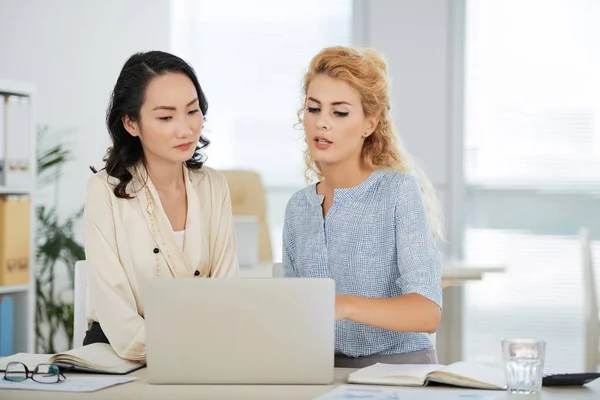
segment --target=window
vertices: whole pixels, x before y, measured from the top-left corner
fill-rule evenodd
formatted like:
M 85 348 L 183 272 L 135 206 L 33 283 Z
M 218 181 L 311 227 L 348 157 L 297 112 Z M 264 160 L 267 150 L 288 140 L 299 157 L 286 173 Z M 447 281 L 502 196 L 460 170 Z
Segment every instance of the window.
M 296 113 L 300 105 L 301 78 L 311 58 L 324 47 L 335 45 L 350 45 L 352 33 L 352 0 L 310 0 L 282 2 L 275 0 L 230 0 L 212 1 L 181 0 L 172 2 L 172 50 L 194 66 L 210 103 L 205 133 L 212 143 L 207 151 L 209 166 L 219 169 L 243 168 L 259 172 L 267 189 L 268 218 L 275 261 L 281 260 L 281 235 L 285 206 L 290 196 L 305 185 L 303 175 L 304 168 L 302 152 L 305 145 L 302 130 L 293 127 L 297 121 Z
M 508 266 L 508 272 L 468 286 L 465 295 L 465 358 L 483 361 L 496 361 L 501 358 L 500 339 L 506 336 L 532 336 L 548 340 L 547 369 L 557 371 L 581 371 L 583 367 L 583 278 L 577 233 L 580 226 L 590 226 L 596 239 L 600 237 L 600 106 L 600 47 L 596 44 L 600 33 L 600 2 L 592 0 L 495 0 L 479 1 L 467 1 L 466 53 L 465 156 L 466 208 L 465 257 L 470 260 L 505 262 Z M 600 263 L 600 243 L 597 239 L 593 245 L 595 264 Z

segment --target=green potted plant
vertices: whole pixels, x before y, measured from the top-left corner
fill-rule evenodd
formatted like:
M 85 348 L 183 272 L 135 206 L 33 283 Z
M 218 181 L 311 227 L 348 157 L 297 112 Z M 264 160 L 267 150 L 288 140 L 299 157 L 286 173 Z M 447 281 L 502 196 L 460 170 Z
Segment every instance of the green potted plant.
M 65 350 L 56 348 L 57 339 L 62 336 L 69 348 L 73 348 L 73 306 L 74 270 L 75 262 L 85 258 L 84 247 L 75 240 L 74 227 L 82 216 L 83 208 L 65 218 L 59 218 L 55 204 L 51 207 L 44 205 L 36 205 L 36 308 L 35 322 L 36 352 L 51 354 Z M 45 145 L 45 139 L 48 134 L 48 126 L 38 127 L 37 175 L 37 189 L 58 184 L 64 164 L 71 160 L 71 150 L 63 143 Z M 66 284 L 56 279 L 59 268 L 66 268 L 68 280 Z

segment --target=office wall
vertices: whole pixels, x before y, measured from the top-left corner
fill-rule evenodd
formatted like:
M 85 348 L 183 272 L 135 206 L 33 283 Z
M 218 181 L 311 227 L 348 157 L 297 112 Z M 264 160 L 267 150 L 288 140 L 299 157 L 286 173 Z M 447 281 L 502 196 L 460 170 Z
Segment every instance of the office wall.
M 0 78 L 33 83 L 37 88 L 36 118 L 39 124 L 47 124 L 54 138 L 68 142 L 74 154 L 74 160 L 69 163 L 59 186 L 40 191 L 38 201 L 52 206 L 56 196 L 58 210 L 63 217 L 79 209 L 84 201 L 86 183 L 92 173 L 87 166 L 91 164 L 98 166 L 109 144 L 109 139 L 104 124 L 105 113 L 111 89 L 126 58 L 136 51 L 155 49 L 167 50 L 170 42 L 170 0 L 146 0 L 140 8 L 141 1 L 132 0 L 50 0 L 0 0 Z M 58 287 L 67 287 L 66 271 L 58 270 Z M 58 349 L 67 349 L 62 335 L 55 343 Z M 82 240 L 82 224 L 76 227 L 78 236 Z M 62 294 L 68 297 L 69 291 Z
M 69 143 L 75 154 L 75 159 L 68 167 L 68 179 L 63 179 L 58 191 L 59 209 L 64 216 L 80 207 L 84 201 L 85 185 L 91 173 L 88 167 L 91 163 L 98 167 L 109 143 L 104 121 L 110 90 L 125 59 L 135 51 L 154 49 L 168 50 L 170 39 L 170 0 L 148 0 L 143 3 L 135 0 L 110 0 L 94 1 L 62 0 L 0 0 L 0 78 L 30 82 L 37 86 L 38 93 L 36 112 L 37 122 L 48 124 L 50 131 L 60 136 Z M 41 193 L 43 202 L 51 202 L 54 193 Z
M 459 0 L 355 0 L 355 41 L 357 45 L 374 47 L 383 53 L 388 63 L 388 70 L 391 77 L 393 114 L 401 138 L 409 150 L 421 165 L 438 191 L 445 216 L 445 228 L 446 242 L 440 242 L 441 250 L 455 257 L 462 257 L 463 198 L 462 157 L 463 150 L 462 123 L 464 24 L 464 0 Z M 436 346 L 440 362 L 447 363 L 460 360 L 462 356 L 462 345 L 459 334 L 462 329 L 462 289 L 458 287 L 444 290 L 444 309 L 453 309 L 452 318 L 443 318 L 438 333 Z
M 461 85 L 462 19 L 462 1 L 438 0 L 381 0 L 375 1 L 355 0 L 355 41 L 357 45 L 370 46 L 382 52 L 386 59 L 392 86 L 393 115 L 401 139 L 423 168 L 438 191 L 445 213 L 445 229 L 448 243 L 441 243 L 443 250 L 459 255 L 461 246 L 460 227 L 460 211 L 457 206 L 461 203 L 462 172 L 461 103 L 462 89 Z
M 9 79 L 31 81 L 38 87 L 37 119 L 70 143 L 77 156 L 69 167 L 69 178 L 61 183 L 59 194 L 59 208 L 64 215 L 82 205 L 85 183 L 89 175 L 88 164 L 99 165 L 109 142 L 104 125 L 104 116 L 110 90 L 122 64 L 132 52 L 151 48 L 168 49 L 170 45 L 170 0 L 152 0 L 145 2 L 142 8 L 137 0 L 80 1 L 72 0 L 1 0 L 0 5 L 0 76 Z M 454 242 L 452 222 L 456 166 L 460 156 L 454 148 L 453 112 L 452 71 L 454 52 L 451 21 L 451 3 L 447 0 L 355 0 L 355 43 L 370 45 L 382 51 L 386 57 L 392 78 L 394 115 L 402 140 L 423 166 L 439 192 L 445 208 L 449 241 Z

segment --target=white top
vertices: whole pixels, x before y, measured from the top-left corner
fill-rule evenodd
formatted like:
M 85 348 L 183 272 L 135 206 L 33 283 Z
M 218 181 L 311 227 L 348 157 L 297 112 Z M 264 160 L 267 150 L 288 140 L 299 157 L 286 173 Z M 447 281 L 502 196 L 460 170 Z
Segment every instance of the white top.
M 180 248 L 183 249 L 185 233 L 185 230 L 180 230 L 182 231 L 174 231 L 174 234 L 176 239 L 179 244 Z
M 85 249 L 88 274 L 87 297 L 87 321 L 98 321 L 116 353 L 122 358 L 130 360 L 146 360 L 144 308 L 140 290 L 142 283 L 151 278 L 156 278 L 160 269 L 160 278 L 185 277 L 194 277 L 195 270 L 199 271 L 198 278 L 211 277 L 238 277 L 237 249 L 229 192 L 225 178 L 221 173 L 204 166 L 199 170 L 190 171 L 183 165 L 188 205 L 185 227 L 186 240 L 182 249 L 175 236 L 156 189 L 141 164 L 130 169 L 134 178 L 127 187 L 127 193 L 133 195 L 132 199 L 117 198 L 114 193 L 114 186 L 118 181 L 110 176 L 103 170 L 91 176 L 88 184 L 84 211 L 85 233 Z M 154 253 L 155 244 L 159 249 L 159 253 Z M 158 254 L 159 268 L 156 261 Z

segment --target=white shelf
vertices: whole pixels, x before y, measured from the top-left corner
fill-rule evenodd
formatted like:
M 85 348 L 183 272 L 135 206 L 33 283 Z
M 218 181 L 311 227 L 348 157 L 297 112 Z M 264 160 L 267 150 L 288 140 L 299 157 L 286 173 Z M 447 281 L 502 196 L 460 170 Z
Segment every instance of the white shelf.
M 18 188 L 2 186 L 0 184 L 0 195 L 27 195 L 30 193 L 30 189 Z
M 35 87 L 28 83 L 22 82 L 18 82 L 4 79 L 0 79 L 0 93 L 5 94 L 17 95 L 22 96 L 30 96 L 35 93 Z
M 20 285 L 16 285 L 0 286 L 0 295 L 7 294 L 15 293 L 24 292 L 30 289 L 30 285 L 28 284 L 24 284 Z
M 6 196 L 15 195 L 19 196 L 26 195 L 30 200 L 30 217 L 29 284 L 0 286 L 0 295 L 10 295 L 14 302 L 13 353 L 26 352 L 32 354 L 35 350 L 35 306 L 36 292 L 35 281 L 36 225 L 35 203 L 36 159 L 36 139 L 37 141 L 35 118 L 35 96 L 36 90 L 35 86 L 29 83 L 10 80 L 0 78 L 0 99 L 4 100 L 3 95 L 14 95 L 27 97 L 29 101 L 28 126 L 27 132 L 23 131 L 19 135 L 29 134 L 29 165 L 31 169 L 30 184 L 26 186 L 0 186 L 0 196 Z M 4 114 L 0 121 L 4 128 L 0 134 L 0 139 L 5 140 L 8 134 L 6 122 L 8 117 Z M 2 152 L 9 152 L 8 147 L 3 146 Z M 10 158 L 10 154 L 3 154 L 3 159 Z M 6 107 L 2 107 L 2 112 L 6 114 Z

